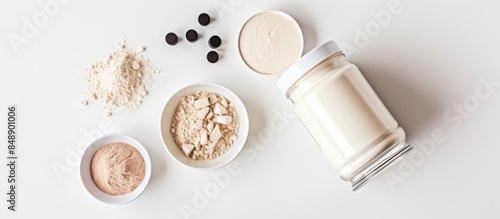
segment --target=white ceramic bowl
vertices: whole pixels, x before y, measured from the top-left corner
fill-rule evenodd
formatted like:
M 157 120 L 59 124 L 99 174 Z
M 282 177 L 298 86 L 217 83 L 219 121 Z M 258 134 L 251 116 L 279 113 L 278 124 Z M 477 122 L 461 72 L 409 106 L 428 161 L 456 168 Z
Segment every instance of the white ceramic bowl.
M 137 198 L 145 189 L 150 179 L 152 166 L 150 158 L 145 148 L 136 140 L 126 135 L 120 134 L 110 134 L 102 137 L 93 142 L 85 151 L 82 157 L 80 165 L 80 175 L 84 186 L 91 196 L 104 203 L 118 205 L 127 203 Z M 138 187 L 132 192 L 127 194 L 115 196 L 104 193 L 94 183 L 91 173 L 91 165 L 92 159 L 96 151 L 104 145 L 116 142 L 123 142 L 135 147 L 139 151 L 143 158 L 145 163 L 145 175 L 144 179 Z
M 249 128 L 249 121 L 246 109 L 242 101 L 238 97 L 238 96 L 228 89 L 220 85 L 211 83 L 198 83 L 184 87 L 173 94 L 166 103 L 161 115 L 160 126 L 160 131 L 162 139 L 168 153 L 177 161 L 183 165 L 198 169 L 214 169 L 219 168 L 227 164 L 237 157 L 237 156 L 242 149 L 247 139 Z M 176 109 L 180 102 L 182 97 L 196 92 L 198 91 L 204 91 L 217 93 L 227 98 L 230 102 L 234 104 L 238 114 L 240 127 L 237 134 L 238 138 L 231 148 L 219 157 L 211 160 L 195 160 L 186 156 L 177 144 L 174 142 L 173 137 L 170 131 L 172 119 Z

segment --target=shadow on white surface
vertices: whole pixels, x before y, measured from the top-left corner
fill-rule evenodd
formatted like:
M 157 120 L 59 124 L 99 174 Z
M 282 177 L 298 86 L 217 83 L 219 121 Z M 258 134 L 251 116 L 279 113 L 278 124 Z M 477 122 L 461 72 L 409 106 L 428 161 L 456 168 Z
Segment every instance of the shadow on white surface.
M 266 120 L 263 109 L 264 106 L 260 103 L 259 104 L 258 99 L 255 100 L 250 98 L 242 93 L 240 96 L 247 109 L 250 123 L 248 136 L 251 138 L 257 136 L 260 131 L 264 128 L 266 124 Z M 249 142 L 247 138 L 247 141 L 245 145 L 245 147 L 247 147 Z
M 355 63 L 361 70 L 368 81 L 401 126 L 405 131 L 407 135 L 407 142 L 411 142 L 415 137 L 420 135 L 425 130 L 429 128 L 433 122 L 440 120 L 444 109 L 440 109 L 440 106 L 432 104 L 440 101 L 434 98 L 438 95 L 422 95 L 427 92 L 422 90 L 422 84 L 412 83 L 411 79 L 401 76 L 405 74 L 397 69 L 391 68 L 391 66 L 381 64 L 377 65 L 371 64 Z
M 167 174 L 166 169 L 166 164 L 165 157 L 166 155 L 162 153 L 154 153 L 157 152 L 153 150 L 151 146 L 150 146 L 148 151 L 151 158 L 152 168 L 152 172 L 150 182 L 151 185 L 156 183 L 157 179 L 162 178 L 162 176 Z M 144 147 L 148 148 L 148 145 Z M 160 146 L 163 147 L 163 145 Z

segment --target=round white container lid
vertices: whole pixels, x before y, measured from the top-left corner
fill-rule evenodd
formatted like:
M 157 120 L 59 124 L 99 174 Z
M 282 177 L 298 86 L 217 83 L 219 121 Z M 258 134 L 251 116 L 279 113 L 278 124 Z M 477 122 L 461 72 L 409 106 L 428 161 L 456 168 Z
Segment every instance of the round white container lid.
M 334 54 L 341 51 L 336 42 L 332 40 L 325 43 L 313 49 L 301 58 L 294 64 L 287 69 L 278 80 L 277 85 L 285 95 L 292 85 L 297 81 L 307 72 L 312 68 L 325 59 Z

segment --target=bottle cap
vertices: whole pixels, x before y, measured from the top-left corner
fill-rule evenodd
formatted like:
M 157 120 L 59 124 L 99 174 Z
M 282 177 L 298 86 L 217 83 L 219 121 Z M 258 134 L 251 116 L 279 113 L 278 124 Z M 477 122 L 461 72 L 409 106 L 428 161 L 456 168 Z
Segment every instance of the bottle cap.
M 187 31 L 186 34 L 186 39 L 190 42 L 196 42 L 198 39 L 198 34 L 195 30 L 191 29 Z
M 219 56 L 217 52 L 213 51 L 210 51 L 207 55 L 207 60 L 211 63 L 215 63 L 219 60 Z
M 165 38 L 165 39 L 167 43 L 167 44 L 172 45 L 172 46 L 177 44 L 178 42 L 178 38 L 176 34 L 171 32 L 172 33 L 168 33 Z
M 210 22 L 210 20 L 211 20 L 209 15 L 205 13 L 203 13 L 198 16 L 198 20 L 199 24 L 203 26 L 207 26 Z
M 302 76 L 319 63 L 334 54 L 342 51 L 338 46 L 335 41 L 329 41 L 317 47 L 306 54 L 301 58 L 294 64 L 287 69 L 278 80 L 277 84 L 279 88 L 285 95 L 293 84 L 299 80 Z
M 209 46 L 214 49 L 219 47 L 220 46 L 222 42 L 220 37 L 216 35 L 212 36 L 209 40 Z

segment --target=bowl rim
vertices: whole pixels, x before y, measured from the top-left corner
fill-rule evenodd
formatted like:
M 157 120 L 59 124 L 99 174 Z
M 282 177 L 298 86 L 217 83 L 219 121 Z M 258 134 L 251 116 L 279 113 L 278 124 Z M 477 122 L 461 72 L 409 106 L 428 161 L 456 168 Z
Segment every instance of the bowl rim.
M 180 87 L 173 92 L 169 97 L 161 110 L 159 127 L 160 131 L 160 136 L 162 140 L 162 144 L 169 155 L 178 163 L 184 166 L 195 169 L 202 170 L 213 170 L 218 169 L 227 165 L 233 161 L 239 155 L 246 143 L 248 137 L 249 129 L 250 131 L 249 124 L 250 122 L 247 109 L 240 97 L 238 95 L 228 88 L 219 84 L 212 82 L 192 82 Z M 243 119 L 247 121 L 246 124 L 246 131 L 243 136 L 238 136 L 238 140 L 241 141 L 241 146 L 238 147 L 237 150 L 231 158 L 224 162 L 218 165 L 209 167 L 198 167 L 187 164 L 178 159 L 169 148 L 167 144 L 166 140 L 163 135 L 163 131 L 162 124 L 165 114 L 166 109 L 168 105 L 172 98 L 180 92 L 186 89 L 197 86 L 210 86 L 215 87 L 231 94 L 237 99 L 230 101 L 235 104 L 235 100 L 241 107 L 241 111 L 238 111 L 238 116 L 240 123 Z M 170 131 L 170 130 L 165 130 L 171 135 Z M 240 124 L 239 130 L 242 128 L 241 123 Z M 177 144 L 174 145 L 180 150 Z M 233 148 L 236 145 L 232 145 Z M 200 160 L 201 163 L 204 160 Z M 221 158 L 219 157 L 214 159 Z M 229 97 L 223 96 L 227 98 Z
M 128 135 L 119 133 L 110 133 L 102 136 L 96 139 L 88 145 L 80 159 L 80 167 L 79 169 L 81 182 L 87 193 L 95 199 L 102 203 L 113 205 L 120 205 L 128 203 L 138 198 L 145 190 L 150 180 L 152 172 L 152 165 L 151 160 L 149 154 L 147 150 L 139 141 L 132 137 Z M 104 143 L 98 146 L 93 146 L 109 138 L 113 138 L 124 139 L 122 140 L 112 141 L 115 142 L 120 142 L 127 141 L 125 143 L 137 149 L 140 153 L 144 160 L 145 164 L 145 176 L 143 180 L 135 190 L 131 192 L 126 194 L 113 196 L 105 193 L 100 190 L 94 183 L 93 179 L 90 179 L 90 181 L 83 179 L 89 175 L 92 177 L 90 167 L 91 162 L 96 151 L 109 143 Z M 99 193 L 99 196 L 105 196 L 115 200 L 112 202 L 106 201 L 100 198 L 90 190 L 92 190 Z M 90 156 L 90 160 L 88 168 L 85 172 L 83 162 Z M 87 186 L 92 186 L 92 184 L 96 188 L 90 188 Z M 93 150 L 93 154 L 89 154 Z

